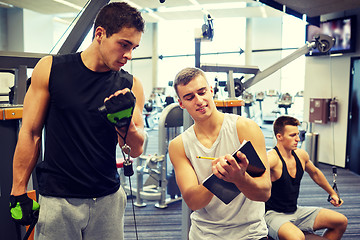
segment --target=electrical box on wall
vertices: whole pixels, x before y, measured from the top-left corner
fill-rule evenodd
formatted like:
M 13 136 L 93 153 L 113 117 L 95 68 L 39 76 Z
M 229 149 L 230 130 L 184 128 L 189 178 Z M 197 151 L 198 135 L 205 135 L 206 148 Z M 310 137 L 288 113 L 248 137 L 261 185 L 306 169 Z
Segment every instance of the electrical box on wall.
M 325 98 L 310 98 L 309 117 L 309 122 L 322 124 L 326 124 L 328 122 L 329 118 L 329 106 L 331 99 Z

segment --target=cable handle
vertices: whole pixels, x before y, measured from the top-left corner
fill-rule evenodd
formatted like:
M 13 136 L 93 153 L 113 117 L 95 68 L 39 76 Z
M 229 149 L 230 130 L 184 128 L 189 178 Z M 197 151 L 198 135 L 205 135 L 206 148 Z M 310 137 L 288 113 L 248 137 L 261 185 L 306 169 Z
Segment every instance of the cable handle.
M 130 178 L 134 173 L 131 159 L 130 158 L 131 147 L 130 146 L 126 144 L 125 140 L 126 136 L 124 139 L 124 144 L 121 148 L 121 151 L 123 155 L 124 159 L 123 167 L 124 171 L 124 175 L 128 177 L 129 179 L 130 194 L 131 198 L 133 215 L 134 219 L 134 223 L 136 238 L 136 240 L 138 240 L 138 235 L 136 219 L 134 206 L 132 189 L 131 182 L 131 178 Z M 126 158 L 125 153 L 126 151 L 127 156 Z
M 338 191 L 336 179 L 337 175 L 337 170 L 336 166 L 334 166 L 332 167 L 333 177 L 333 187 L 332 187 L 333 189 L 336 193 L 339 199 L 339 203 L 341 206 L 342 202 L 342 201 L 340 197 L 339 191 Z M 327 200 L 329 203 L 332 199 L 332 196 L 331 198 L 330 193 Z
M 133 175 L 134 173 L 132 165 L 132 160 L 131 162 L 130 157 L 131 147 L 125 143 L 121 148 L 122 153 L 124 157 L 124 161 L 123 165 L 124 173 L 125 176 L 129 176 L 129 177 Z M 127 156 L 126 158 L 125 153 L 126 151 Z

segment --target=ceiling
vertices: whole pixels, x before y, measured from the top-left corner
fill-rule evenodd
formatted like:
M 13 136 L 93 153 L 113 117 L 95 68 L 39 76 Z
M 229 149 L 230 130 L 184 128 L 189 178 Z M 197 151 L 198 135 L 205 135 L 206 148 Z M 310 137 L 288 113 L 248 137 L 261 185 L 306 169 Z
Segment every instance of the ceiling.
M 124 0 L 141 10 L 146 21 L 149 22 L 155 22 L 163 20 L 203 19 L 204 13 L 210 13 L 212 18 L 239 17 L 270 17 L 283 16 L 283 12 L 268 6 L 263 3 L 273 6 L 272 4 L 279 5 L 281 10 L 283 5 L 309 17 L 314 17 L 329 13 L 349 10 L 360 7 L 360 1 L 358 0 L 272 0 L 260 0 L 256 1 L 252 0 L 161 0 L 165 2 L 161 4 L 159 0 Z M 44 14 L 49 14 L 69 22 L 73 19 L 82 7 L 86 4 L 87 0 L 0 0 L 0 7 L 9 7 L 13 6 L 30 10 Z
M 344 11 L 359 8 L 360 6 L 360 0 L 299 0 L 275 0 L 275 2 L 285 5 L 290 8 L 300 13 L 306 14 L 309 17 L 314 17 L 319 16 L 325 14 Z

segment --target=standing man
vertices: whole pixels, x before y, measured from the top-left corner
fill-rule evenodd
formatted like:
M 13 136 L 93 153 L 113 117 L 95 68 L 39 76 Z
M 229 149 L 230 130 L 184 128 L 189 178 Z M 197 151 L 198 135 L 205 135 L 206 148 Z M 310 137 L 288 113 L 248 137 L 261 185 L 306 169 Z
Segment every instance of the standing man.
M 121 187 L 116 165 L 116 147 L 125 143 L 131 147 L 130 154 L 132 158 L 141 155 L 144 138 L 142 114 L 144 95 L 141 82 L 125 71 L 121 69 L 132 57 L 132 51 L 139 45 L 144 28 L 144 21 L 139 12 L 124 2 L 113 2 L 103 7 L 96 17 L 94 28 L 94 38 L 90 46 L 82 52 L 71 54 L 45 57 L 40 60 L 34 69 L 32 76 L 32 82 L 24 100 L 23 119 L 18 141 L 13 160 L 13 184 L 11 194 L 11 214 L 21 224 L 27 224 L 29 212 L 36 207 L 36 203 L 28 199 L 26 195 L 28 181 L 39 156 L 42 129 L 45 127 L 45 145 L 44 160 L 37 165 L 36 171 L 38 179 L 40 212 L 35 234 L 35 238 L 40 240 L 65 239 L 77 240 L 84 239 L 123 239 L 123 218 L 127 196 Z M 97 110 L 108 100 L 120 99 L 124 99 L 134 105 L 131 121 L 126 127 L 115 127 Z M 136 96 L 136 105 L 131 97 L 130 91 Z M 20 216 L 15 210 L 20 210 Z
M 271 184 L 268 167 L 264 137 L 258 125 L 251 120 L 237 115 L 220 113 L 216 108 L 213 98 L 213 91 L 208 84 L 204 72 L 197 68 L 185 68 L 177 74 L 174 83 L 174 87 L 177 94 L 180 107 L 187 110 L 194 120 L 194 124 L 180 135 L 173 139 L 169 145 L 169 155 L 175 170 L 176 179 L 184 200 L 190 209 L 194 211 L 191 215 L 191 227 L 189 235 L 190 240 L 203 239 L 201 240 L 228 239 L 236 240 L 245 239 L 267 239 L 267 228 L 263 217 L 265 210 L 264 202 L 270 197 Z M 202 182 L 213 173 L 223 180 L 234 183 L 241 192 L 233 201 L 226 205 L 203 186 Z M 246 171 L 248 165 L 248 161 L 245 155 L 238 151 L 237 155 L 240 159 L 239 164 L 230 154 L 236 150 L 244 140 L 250 140 L 267 169 L 262 176 L 255 178 L 251 177 Z M 199 159 L 195 156 L 215 157 L 216 160 Z
M 347 218 L 343 215 L 332 210 L 313 207 L 303 207 L 297 206 L 297 201 L 299 193 L 300 183 L 303 176 L 304 170 L 309 174 L 313 181 L 326 191 L 330 196 L 332 200 L 330 201 L 334 206 L 339 207 L 342 203 L 337 194 L 332 188 L 323 174 L 309 159 L 309 156 L 305 150 L 296 148 L 300 140 L 298 127 L 300 124 L 298 120 L 289 116 L 281 116 L 275 120 L 273 127 L 277 142 L 276 146 L 268 152 L 268 157 L 270 165 L 272 187 L 270 200 L 266 202 L 266 213 L 265 217 L 269 230 L 269 235 L 274 239 L 306 239 L 303 232 L 311 232 L 321 229 L 327 229 L 324 234 L 324 237 L 331 240 L 340 239 L 345 231 L 347 226 Z

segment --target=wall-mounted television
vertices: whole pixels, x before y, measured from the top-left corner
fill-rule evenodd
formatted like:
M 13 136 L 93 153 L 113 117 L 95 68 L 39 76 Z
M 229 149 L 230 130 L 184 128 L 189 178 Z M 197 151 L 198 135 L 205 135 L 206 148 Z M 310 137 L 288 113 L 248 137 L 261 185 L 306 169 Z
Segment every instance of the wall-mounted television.
M 322 53 L 317 50 L 319 49 L 314 49 L 311 53 L 305 54 L 308 56 L 329 54 L 346 53 L 356 52 L 355 40 L 356 36 L 356 16 L 347 16 L 349 17 L 344 17 L 330 20 L 321 22 L 320 27 L 312 25 L 306 25 L 306 41 L 309 42 L 313 41 L 316 34 L 325 34 L 335 38 L 335 44 L 328 53 Z

